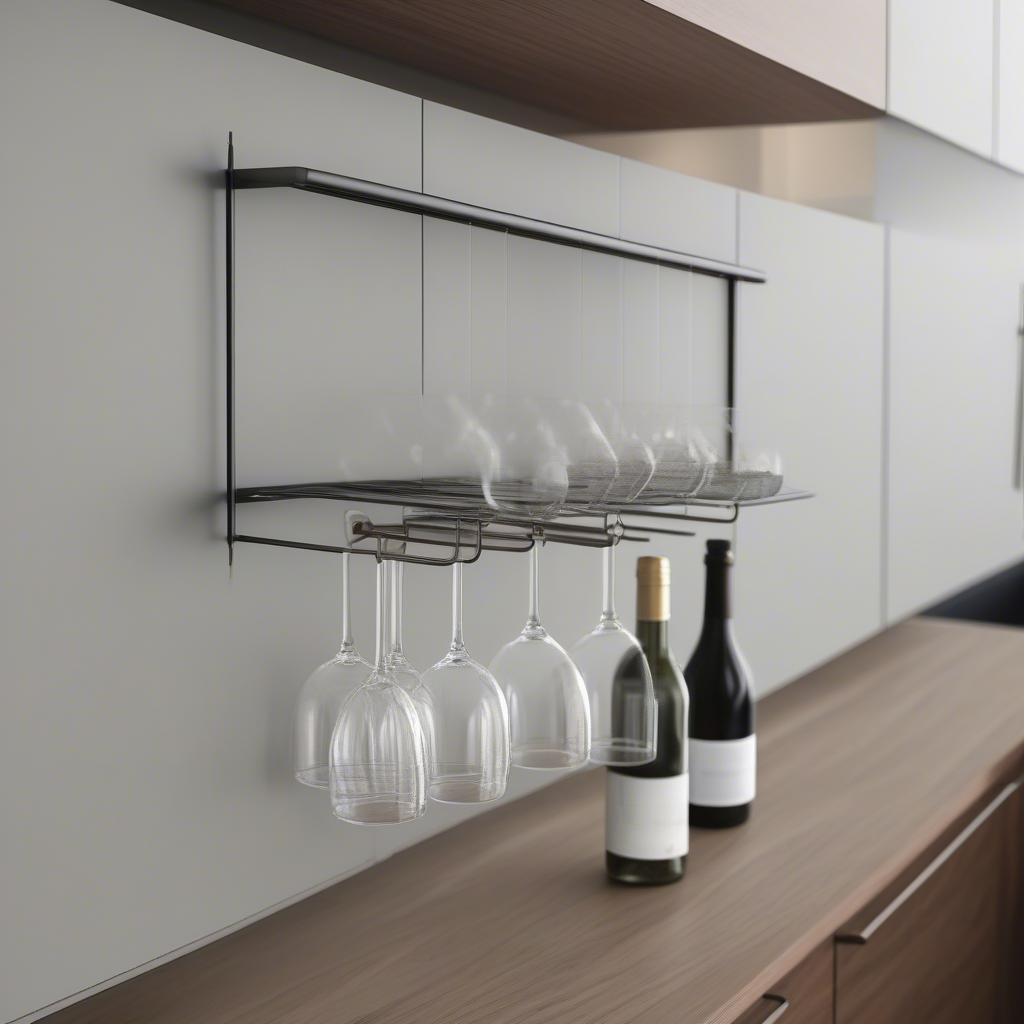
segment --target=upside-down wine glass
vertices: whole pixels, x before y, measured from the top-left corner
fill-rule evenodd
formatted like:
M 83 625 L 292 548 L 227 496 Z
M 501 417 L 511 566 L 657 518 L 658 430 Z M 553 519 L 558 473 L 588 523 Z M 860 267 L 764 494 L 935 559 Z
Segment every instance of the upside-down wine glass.
M 501 689 L 491 673 L 468 655 L 463 639 L 462 618 L 462 563 L 455 562 L 452 572 L 452 639 L 447 655 L 423 674 L 422 683 L 431 701 L 434 714 L 434 732 L 432 758 L 429 768 L 429 795 L 435 801 L 447 803 L 482 803 L 498 799 L 505 793 L 510 767 L 510 740 L 508 707 Z
M 375 667 L 365 683 L 347 699 L 341 709 L 331 740 L 330 789 L 333 812 L 339 819 L 358 824 L 391 824 L 415 819 L 425 812 L 426 771 L 423 736 L 417 712 L 410 697 L 398 683 L 387 662 L 389 605 L 387 572 L 383 559 L 377 559 L 377 615 Z
M 325 789 L 329 787 L 329 766 L 331 737 L 342 703 L 365 682 L 373 668 L 359 653 L 352 638 L 350 612 L 349 553 L 342 553 L 342 632 L 339 651 L 332 659 L 319 666 L 306 680 L 300 690 L 295 709 L 293 724 L 293 769 L 296 780 L 308 786 Z
M 390 634 L 388 656 L 388 665 L 398 684 L 410 697 L 417 712 L 423 734 L 425 763 L 429 771 L 431 761 L 434 724 L 433 704 L 429 693 L 423 684 L 421 675 L 410 662 L 404 652 L 402 633 L 403 610 L 404 564 L 396 559 L 389 562 L 391 578 L 390 585 L 391 597 Z
M 539 542 L 535 542 L 531 551 L 529 606 L 528 618 L 520 635 L 501 649 L 491 663 L 491 670 L 505 692 L 510 714 L 513 765 L 529 769 L 552 770 L 577 768 L 587 762 L 590 746 L 589 703 L 585 685 L 579 671 L 567 653 L 545 630 L 539 619 Z
M 603 549 L 603 600 L 601 618 L 595 629 L 580 639 L 571 649 L 571 657 L 583 676 L 589 696 L 592 735 L 590 757 L 593 763 L 614 766 L 638 765 L 652 761 L 656 755 L 657 704 L 650 669 L 639 642 L 619 621 L 614 606 L 614 544 Z

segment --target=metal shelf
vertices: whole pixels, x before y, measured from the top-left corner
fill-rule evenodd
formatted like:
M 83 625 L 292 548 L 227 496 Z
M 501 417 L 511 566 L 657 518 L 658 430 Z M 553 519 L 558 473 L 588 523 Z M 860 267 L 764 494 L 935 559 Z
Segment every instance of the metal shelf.
M 693 535 L 671 522 L 733 522 L 741 509 L 809 497 L 807 493 L 787 489 L 769 497 L 734 500 L 690 496 L 680 505 L 671 494 L 651 495 L 626 505 L 574 505 L 571 492 L 563 506 L 542 517 L 495 509 L 486 501 L 480 482 L 448 480 L 329 482 L 238 488 L 236 483 L 235 362 L 235 192 L 240 189 L 289 188 L 503 232 L 514 235 L 723 278 L 727 281 L 727 404 L 732 407 L 734 394 L 736 283 L 762 283 L 766 275 L 759 270 L 420 193 L 305 167 L 235 168 L 233 142 L 229 134 L 226 186 L 226 471 L 227 537 L 230 561 L 236 543 L 250 543 L 338 553 L 349 552 L 437 565 L 476 560 L 484 550 L 525 551 L 539 541 L 601 547 L 625 541 L 644 541 L 649 534 Z M 350 544 L 341 546 L 240 533 L 237 528 L 237 505 L 316 498 L 391 506 L 401 510 L 400 521 L 381 525 L 366 518 L 350 524 Z M 409 553 L 409 545 L 443 549 L 437 556 Z
M 772 495 L 750 499 L 690 498 L 676 502 L 635 500 L 627 504 L 604 504 L 581 507 L 567 503 L 545 516 L 522 515 L 493 508 L 486 500 L 481 486 L 476 481 L 439 479 L 324 482 L 239 488 L 235 497 L 239 504 L 315 499 L 397 507 L 403 510 L 399 522 L 379 524 L 368 517 L 357 519 L 351 529 L 357 541 L 376 540 L 376 547 L 343 547 L 237 534 L 235 541 L 324 551 L 375 554 L 423 564 L 445 565 L 476 561 L 483 551 L 526 552 L 537 542 L 604 548 L 621 542 L 644 542 L 652 535 L 693 536 L 693 531 L 667 525 L 671 523 L 734 523 L 741 509 L 801 500 L 812 495 L 787 487 Z M 447 548 L 444 556 L 411 555 L 404 549 L 410 544 Z

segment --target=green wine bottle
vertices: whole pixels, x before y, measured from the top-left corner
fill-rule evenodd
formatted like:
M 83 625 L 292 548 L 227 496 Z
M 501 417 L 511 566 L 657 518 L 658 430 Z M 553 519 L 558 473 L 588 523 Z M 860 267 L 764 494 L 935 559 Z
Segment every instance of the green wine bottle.
M 678 881 L 684 875 L 688 850 L 688 695 L 683 675 L 669 647 L 670 577 L 669 559 L 662 557 L 641 557 L 637 563 L 637 636 L 650 669 L 658 708 L 656 760 L 636 767 L 607 769 L 606 866 L 610 879 L 628 884 L 655 885 Z M 643 690 L 638 654 L 618 667 L 613 685 L 613 717 L 626 714 Z

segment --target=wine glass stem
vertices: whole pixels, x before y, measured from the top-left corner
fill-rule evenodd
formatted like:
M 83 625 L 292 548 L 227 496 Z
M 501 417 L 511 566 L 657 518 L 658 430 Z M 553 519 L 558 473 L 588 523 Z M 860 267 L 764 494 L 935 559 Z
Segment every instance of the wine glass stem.
M 613 622 L 617 619 L 614 603 L 615 577 L 615 545 L 610 545 L 603 550 L 603 586 L 602 621 L 608 623 Z
M 527 627 L 540 627 L 539 608 L 539 561 L 540 545 L 536 540 L 531 550 L 529 608 Z
M 402 625 L 404 564 L 394 560 L 391 564 L 391 611 L 390 634 L 390 653 L 402 655 Z
M 377 587 L 376 655 L 375 660 L 377 671 L 383 671 L 386 667 L 389 628 L 389 609 L 388 576 L 385 560 L 381 559 L 377 563 L 376 579 Z
M 341 643 L 339 654 L 351 653 L 355 651 L 355 646 L 352 634 L 350 600 L 350 554 L 346 552 L 341 555 L 342 563 L 342 584 Z
M 461 651 L 465 649 L 463 634 L 462 614 L 463 610 L 462 593 L 462 581 L 463 565 L 457 561 L 453 566 L 452 581 L 452 632 L 451 649 Z

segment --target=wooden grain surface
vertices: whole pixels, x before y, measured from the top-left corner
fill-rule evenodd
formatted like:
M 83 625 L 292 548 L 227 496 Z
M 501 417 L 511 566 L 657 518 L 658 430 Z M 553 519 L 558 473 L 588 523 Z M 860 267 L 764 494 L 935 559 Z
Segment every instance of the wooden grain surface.
M 601 772 L 584 773 L 454 829 L 233 935 L 48 1017 L 51 1024 L 514 1024 L 692 1024 L 732 1022 L 880 891 L 998 781 L 1019 768 L 1024 737 L 1024 630 L 920 619 L 901 624 L 766 699 L 759 708 L 759 792 L 752 821 L 739 830 L 693 834 L 687 876 L 680 885 L 646 891 L 610 886 L 603 875 L 603 783 Z
M 833 990 L 834 942 L 831 938 L 822 943 L 799 965 L 789 974 L 771 987 L 771 991 L 738 1018 L 737 1024 L 762 1024 L 779 1008 L 778 997 L 784 998 L 788 1004 L 779 1024 L 833 1024 Z
M 219 0 L 218 4 L 282 25 L 588 122 L 596 128 L 627 129 L 819 121 L 877 116 L 879 109 L 643 0 L 416 0 Z
M 1010 965 L 1009 917 L 1013 907 L 1007 897 L 1014 881 L 1006 869 L 1007 851 L 1016 843 L 1017 805 L 1011 797 L 975 828 L 961 834 L 967 838 L 942 851 L 950 856 L 905 901 L 892 904 L 864 932 L 864 944 L 837 942 L 835 950 L 835 1024 L 961 1024 L 966 1021 L 1019 1023 L 1019 1019 L 1006 1016 L 1000 1011 L 1005 979 L 1019 973 L 1020 965 Z

